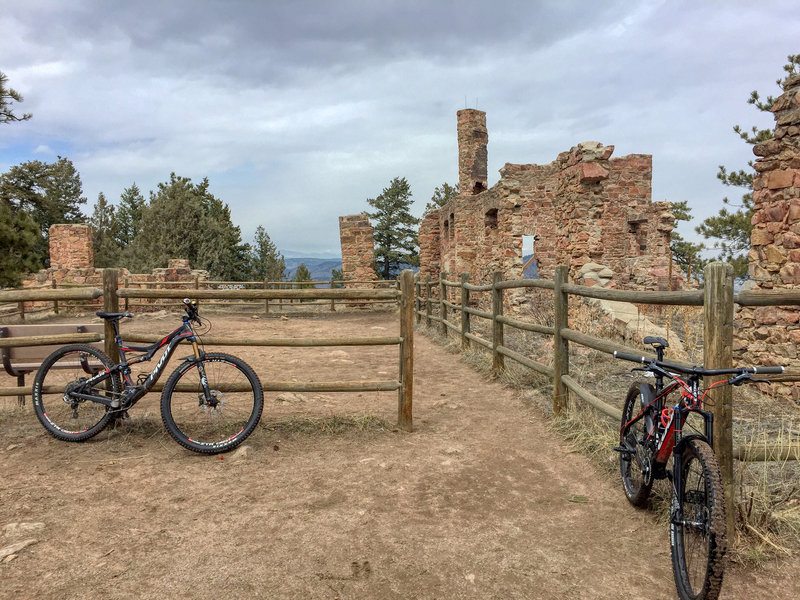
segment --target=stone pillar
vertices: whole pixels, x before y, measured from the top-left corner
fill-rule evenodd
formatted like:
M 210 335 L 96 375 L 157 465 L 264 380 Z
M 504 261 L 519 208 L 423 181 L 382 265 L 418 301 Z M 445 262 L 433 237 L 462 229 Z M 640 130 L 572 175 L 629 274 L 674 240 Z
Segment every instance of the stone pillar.
M 487 168 L 487 154 L 488 134 L 486 126 L 486 113 L 473 109 L 466 109 L 457 111 L 457 130 L 459 153 L 459 189 L 461 195 L 466 196 L 480 193 L 488 189 Z
M 752 218 L 751 247 L 748 257 L 752 289 L 800 289 L 800 75 L 792 75 L 783 82 L 784 93 L 776 99 L 772 110 L 776 121 L 773 139 L 754 145 L 753 152 L 759 157 L 754 164 L 756 173 L 753 186 L 754 214 Z M 739 311 L 736 348 L 747 361 L 758 364 L 773 364 L 800 368 L 800 330 L 798 326 L 800 310 L 793 307 L 761 307 Z M 800 401 L 800 386 L 772 385 L 770 392 L 791 395 L 795 401 Z
M 90 224 L 54 224 L 49 229 L 49 242 L 50 264 L 51 269 L 93 269 L 93 234 Z
M 374 231 L 365 212 L 357 215 L 351 215 L 339 217 L 340 234 L 342 257 L 342 273 L 345 281 L 372 281 L 377 279 L 375 271 L 374 242 Z
M 433 279 L 438 279 L 441 266 L 441 237 L 439 215 L 438 211 L 432 211 L 422 219 L 419 228 L 419 232 L 420 280 L 424 280 L 428 275 Z

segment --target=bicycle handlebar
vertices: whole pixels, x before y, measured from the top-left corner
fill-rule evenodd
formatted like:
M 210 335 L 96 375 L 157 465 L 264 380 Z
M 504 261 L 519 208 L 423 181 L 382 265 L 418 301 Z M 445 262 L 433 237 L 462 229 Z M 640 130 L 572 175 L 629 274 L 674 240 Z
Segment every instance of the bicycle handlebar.
M 199 322 L 199 315 L 198 311 L 197 302 L 189 298 L 184 298 L 183 303 L 185 306 L 185 310 L 190 320 Z
M 785 371 L 785 367 L 781 366 L 771 366 L 741 367 L 729 369 L 708 369 L 698 366 L 688 367 L 663 361 L 659 361 L 653 358 L 641 355 L 637 355 L 618 351 L 614 351 L 612 355 L 616 358 L 642 364 L 653 367 L 658 367 L 667 371 L 691 375 L 708 376 L 748 373 L 755 374 L 780 374 Z

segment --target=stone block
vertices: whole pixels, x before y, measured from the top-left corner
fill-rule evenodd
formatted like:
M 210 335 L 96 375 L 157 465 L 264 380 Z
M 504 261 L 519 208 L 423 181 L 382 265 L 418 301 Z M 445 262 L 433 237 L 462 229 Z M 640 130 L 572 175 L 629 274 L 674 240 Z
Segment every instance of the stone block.
M 795 170 L 776 170 L 769 173 L 767 181 L 767 187 L 772 190 L 777 189 L 781 189 L 793 186 L 795 174 Z

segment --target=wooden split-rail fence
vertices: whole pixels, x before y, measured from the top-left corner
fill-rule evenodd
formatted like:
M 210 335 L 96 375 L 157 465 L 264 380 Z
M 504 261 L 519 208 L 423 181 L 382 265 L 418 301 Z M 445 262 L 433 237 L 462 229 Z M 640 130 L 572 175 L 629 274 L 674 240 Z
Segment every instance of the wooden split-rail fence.
M 567 266 L 556 267 L 552 281 L 543 279 L 503 281 L 501 273 L 495 273 L 491 283 L 480 285 L 471 284 L 467 273 L 461 274 L 459 280 L 449 280 L 444 272 L 439 280 L 416 281 L 415 312 L 417 322 L 430 327 L 438 326 L 440 333 L 446 337 L 452 332 L 460 337 L 464 350 L 474 345 L 491 353 L 493 374 L 500 374 L 505 368 L 505 361 L 509 359 L 551 379 L 553 383 L 553 411 L 557 414 L 567 410 L 569 395 L 617 421 L 621 421 L 621 410 L 584 387 L 570 374 L 569 343 L 575 344 L 609 354 L 616 350 L 655 357 L 653 353 L 571 329 L 568 314 L 570 296 L 652 305 L 703 307 L 703 333 L 704 367 L 711 369 L 732 367 L 734 305 L 747 306 L 763 306 L 800 305 L 800 290 L 776 291 L 743 291 L 734 295 L 732 267 L 715 261 L 704 270 L 704 289 L 689 291 L 637 291 L 608 289 L 569 284 Z M 711 392 L 713 398 L 715 451 L 720 463 L 728 502 L 733 500 L 733 460 L 752 461 L 800 460 L 800 444 L 743 445 L 733 448 L 732 389 L 728 386 L 723 386 Z M 504 291 L 534 288 L 552 291 L 553 326 L 543 325 L 504 315 Z M 542 334 L 554 340 L 551 364 L 542 363 L 508 347 L 503 341 L 506 328 Z M 490 340 L 473 333 L 472 321 L 475 317 L 490 321 Z M 479 310 L 471 296 L 478 293 L 491 294 L 491 310 Z M 769 378 L 775 381 L 800 381 L 800 372 L 789 373 Z M 721 377 L 705 379 L 708 386 Z M 689 365 L 682 361 L 669 358 L 671 362 Z
M 344 288 L 276 289 L 266 287 L 259 289 L 156 289 L 121 287 L 117 269 L 105 269 L 103 275 L 103 289 L 89 288 L 0 290 L 0 302 L 28 302 L 89 301 L 103 297 L 102 310 L 109 312 L 120 312 L 120 300 L 147 299 L 175 300 L 187 297 L 202 300 L 214 300 L 227 303 L 234 301 L 298 301 L 351 302 L 366 303 L 370 302 L 399 303 L 399 336 L 344 338 L 248 338 L 204 337 L 204 342 L 210 345 L 239 346 L 317 347 L 330 346 L 399 346 L 399 372 L 397 380 L 312 382 L 261 381 L 264 391 L 320 392 L 398 391 L 398 427 L 407 431 L 412 431 L 413 391 L 414 275 L 410 270 L 402 272 L 391 288 L 354 288 L 349 281 Z M 115 361 L 120 360 L 113 342 L 113 330 L 107 322 L 104 335 L 88 333 L 0 339 L 0 346 L 31 346 L 104 341 L 106 353 Z M 30 387 L 0 387 L 0 396 L 13 396 L 30 395 Z M 125 341 L 152 343 L 161 340 L 161 335 L 125 335 Z

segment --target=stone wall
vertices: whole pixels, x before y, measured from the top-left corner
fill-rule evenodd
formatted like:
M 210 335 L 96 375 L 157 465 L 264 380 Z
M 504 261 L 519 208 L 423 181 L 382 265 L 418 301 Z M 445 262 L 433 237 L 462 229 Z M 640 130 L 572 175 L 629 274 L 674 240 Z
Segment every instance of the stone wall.
M 369 221 L 369 216 L 365 213 L 339 217 L 340 238 L 342 257 L 342 273 L 345 281 L 370 281 L 377 280 L 375 269 L 374 244 L 374 231 Z
M 446 205 L 426 216 L 420 227 L 420 276 L 438 278 L 441 269 L 451 277 L 467 271 L 472 282 L 488 282 L 493 271 L 501 271 L 506 279 L 523 278 L 522 236 L 534 236 L 534 253 L 540 276 L 550 278 L 556 265 L 569 264 L 571 278 L 575 279 L 586 263 L 600 263 L 611 275 L 605 283 L 610 287 L 645 289 L 668 289 L 669 241 L 674 219 L 668 202 L 651 203 L 652 162 L 650 155 L 632 155 L 611 159 L 614 147 L 594 142 L 582 143 L 561 154 L 550 164 L 507 164 L 500 170 L 500 180 L 488 190 L 481 191 L 480 174 L 486 170 L 485 112 L 471 110 L 458 112 L 460 195 Z M 672 286 L 681 284 L 676 277 Z
M 784 92 L 775 102 L 773 111 L 776 122 L 773 139 L 754 145 L 753 152 L 759 157 L 754 164 L 756 174 L 753 187 L 754 215 L 752 219 L 751 248 L 748 258 L 750 280 L 746 285 L 751 289 L 800 289 L 800 75 L 793 75 L 783 82 Z M 740 308 L 735 323 L 737 357 L 748 363 L 789 366 L 794 369 L 800 368 L 800 311 L 795 307 Z M 771 392 L 789 396 L 800 402 L 800 386 L 773 385 Z
M 49 243 L 50 265 L 52 269 L 92 269 L 94 265 L 92 230 L 89 224 L 54 224 L 49 229 Z
M 90 225 L 57 224 L 52 226 L 49 231 L 50 259 L 51 266 L 27 277 L 22 283 L 22 287 L 44 286 L 51 287 L 67 287 L 71 285 L 87 285 L 103 289 L 103 269 L 93 267 L 93 257 L 92 230 Z M 209 281 L 208 271 L 192 269 L 187 259 L 170 259 L 166 268 L 156 268 L 150 273 L 134 274 L 123 268 L 119 270 L 119 286 L 158 288 L 159 283 L 175 282 L 185 283 L 187 288 L 194 287 L 196 282 Z M 50 303 L 34 302 L 25 302 L 26 309 L 50 306 Z M 137 299 L 137 303 L 157 303 L 156 299 L 151 300 Z M 103 299 L 98 299 L 95 303 L 100 304 Z

